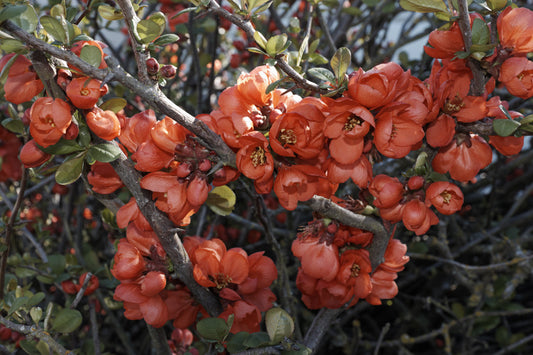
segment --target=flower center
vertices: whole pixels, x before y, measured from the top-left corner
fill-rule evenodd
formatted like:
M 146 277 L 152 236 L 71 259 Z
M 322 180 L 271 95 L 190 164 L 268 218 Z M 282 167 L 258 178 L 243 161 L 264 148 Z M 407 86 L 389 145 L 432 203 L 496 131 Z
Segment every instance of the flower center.
M 88 96 L 90 94 L 90 90 L 89 89 L 84 87 L 84 89 L 83 87 L 80 91 L 80 95 L 84 96 Z
M 214 282 L 215 282 L 217 289 L 219 289 L 219 290 L 228 286 L 232 281 L 231 277 L 225 274 L 219 273 L 220 274 L 216 274 Z
M 449 100 L 450 99 L 446 100 L 446 102 L 444 108 L 444 112 L 448 114 L 452 114 L 457 112 L 461 110 L 465 105 L 462 99 L 459 95 L 456 95 L 453 99 Z
M 446 204 L 449 204 L 452 198 L 452 194 L 448 191 L 446 190 L 439 195 L 443 198 L 443 202 Z
M 250 157 L 255 168 L 256 167 L 260 165 L 265 165 L 267 160 L 265 154 L 265 150 L 261 147 L 258 146 L 250 156 Z
M 363 122 L 363 120 L 359 117 L 353 114 L 349 116 L 346 121 L 343 129 L 346 131 L 348 131 L 352 130 L 356 126 L 360 126 Z
M 351 266 L 351 277 L 353 277 L 354 278 L 359 276 L 360 269 L 361 269 L 359 265 L 355 263 Z
M 284 146 L 288 144 L 295 144 L 297 141 L 296 135 L 292 129 L 281 129 L 280 133 L 278 137 L 280 143 Z
M 47 122 L 51 127 L 55 127 L 55 124 L 53 118 L 49 117 L 47 120 Z

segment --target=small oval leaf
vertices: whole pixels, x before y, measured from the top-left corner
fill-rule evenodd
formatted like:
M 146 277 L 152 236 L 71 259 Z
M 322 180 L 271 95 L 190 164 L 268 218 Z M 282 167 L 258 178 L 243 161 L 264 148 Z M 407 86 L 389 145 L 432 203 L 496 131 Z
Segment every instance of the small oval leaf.
M 100 66 L 102 58 L 102 54 L 100 49 L 98 47 L 90 45 L 86 45 L 82 47 L 80 54 L 80 58 L 92 66 L 96 67 L 97 68 Z
M 83 319 L 81 313 L 77 310 L 65 308 L 58 312 L 52 324 L 52 329 L 58 332 L 63 333 L 68 333 L 72 332 L 78 328 L 81 324 Z
M 235 205 L 236 199 L 235 193 L 227 185 L 215 187 L 212 191 L 210 191 L 207 198 L 206 203 L 211 210 L 216 213 L 224 216 L 228 215 L 232 212 Z
M 286 311 L 281 308 L 273 308 L 266 312 L 265 319 L 265 323 L 269 337 L 273 343 L 278 343 L 286 337 L 291 336 L 294 331 L 294 323 L 291 317 Z
M 115 160 L 119 157 L 121 153 L 121 149 L 117 146 L 112 144 L 104 143 L 94 145 L 89 148 L 88 152 L 92 157 L 98 161 L 102 162 L 107 163 L 111 162 Z
M 82 172 L 84 159 L 84 155 L 81 155 L 66 161 L 62 164 L 61 164 L 56 172 L 55 177 L 57 183 L 61 185 L 67 185 L 76 181 L 80 177 Z
M 62 43 L 66 43 L 67 35 L 64 28 L 61 24 L 61 22 L 54 17 L 45 15 L 40 18 L 40 22 L 48 34 L 58 41 Z
M 512 135 L 520 126 L 520 123 L 516 121 L 507 119 L 495 119 L 493 122 L 493 128 L 496 134 L 500 136 L 505 137 Z
M 228 334 L 230 329 L 225 320 L 220 318 L 206 318 L 199 321 L 196 327 L 200 335 L 204 338 L 208 340 L 223 341 Z

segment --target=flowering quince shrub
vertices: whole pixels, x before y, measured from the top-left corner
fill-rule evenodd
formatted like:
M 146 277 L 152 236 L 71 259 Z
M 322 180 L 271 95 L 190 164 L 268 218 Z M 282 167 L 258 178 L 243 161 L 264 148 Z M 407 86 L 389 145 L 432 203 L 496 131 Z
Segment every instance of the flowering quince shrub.
M 506 319 L 533 313 L 528 294 L 519 288 L 531 277 L 530 198 L 531 154 L 527 137 L 533 130 L 530 100 L 533 95 L 533 10 L 506 1 L 446 2 L 440 0 L 385 2 L 364 1 L 360 7 L 314 1 L 271 2 L 262 0 L 235 2 L 161 0 L 149 3 L 119 0 L 106 3 L 1 4 L 0 11 L 0 79 L 3 93 L 0 135 L 0 170 L 3 240 L 0 246 L 1 342 L 10 351 L 19 347 L 28 354 L 67 353 L 70 346 L 80 353 L 159 353 L 163 354 L 242 353 L 308 354 L 330 351 L 337 353 L 400 351 L 445 353 L 482 351 L 503 353 L 531 345 L 533 322 L 522 319 L 523 330 Z M 429 24 L 423 60 L 410 60 L 405 52 L 399 53 L 400 64 L 388 59 L 399 48 L 385 43 L 379 26 L 402 11 L 416 12 L 417 20 Z M 411 323 L 416 313 L 422 314 L 418 325 Z M 403 28 L 414 28 L 416 23 L 408 19 Z M 101 28 L 114 30 L 112 41 Z M 429 18 L 443 21 L 437 30 Z M 361 328 L 362 321 L 370 322 L 372 330 Z

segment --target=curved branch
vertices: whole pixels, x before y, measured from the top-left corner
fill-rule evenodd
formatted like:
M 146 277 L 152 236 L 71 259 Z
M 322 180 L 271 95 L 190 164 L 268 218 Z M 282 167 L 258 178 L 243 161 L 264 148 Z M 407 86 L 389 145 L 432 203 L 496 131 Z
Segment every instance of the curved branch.
M 165 214 L 157 209 L 148 191 L 141 189 L 140 185 L 141 175 L 133 166 L 131 161 L 122 153 L 120 157 L 111 164 L 123 182 L 135 198 L 141 212 L 149 222 L 152 228 L 157 235 L 165 251 L 171 260 L 180 280 L 187 286 L 197 301 L 202 304 L 211 316 L 217 316 L 222 312 L 222 308 L 217 298 L 207 289 L 198 284 L 193 277 L 193 268 L 187 253 L 176 231 L 175 225 L 171 222 Z
M 373 240 L 368 248 L 372 269 L 375 270 L 383 261 L 383 257 L 390 238 L 388 233 L 383 224 L 374 218 L 354 213 L 336 204 L 330 200 L 320 196 L 315 196 L 306 202 L 305 203 L 315 211 L 326 217 L 334 219 L 345 225 L 356 228 L 362 229 L 374 233 Z
M 111 57 L 106 58 L 109 67 L 106 69 L 99 69 L 92 66 L 81 59 L 72 53 L 51 45 L 29 34 L 11 22 L 6 20 L 0 26 L 16 38 L 22 41 L 32 48 L 38 49 L 50 55 L 66 61 L 81 69 L 82 72 L 89 76 L 102 81 L 108 80 L 111 73 L 113 79 L 119 82 L 133 92 L 141 97 L 150 105 L 154 107 L 157 111 L 170 117 L 196 135 L 201 139 L 203 144 L 209 149 L 215 151 L 219 157 L 226 165 L 235 166 L 235 154 L 225 143 L 219 135 L 212 131 L 202 122 L 197 119 L 175 104 L 169 99 L 156 87 L 147 87 L 120 67 L 115 59 Z

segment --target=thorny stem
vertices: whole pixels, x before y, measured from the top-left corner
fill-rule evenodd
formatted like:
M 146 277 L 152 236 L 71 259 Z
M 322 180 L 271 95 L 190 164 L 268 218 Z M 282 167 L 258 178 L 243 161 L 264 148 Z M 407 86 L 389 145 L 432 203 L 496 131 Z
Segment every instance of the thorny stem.
M 2 254 L 0 264 L 0 299 L 4 299 L 4 288 L 5 276 L 7 264 L 7 260 L 10 253 L 11 246 L 11 242 L 14 231 L 14 224 L 18 217 L 20 207 L 21 207 L 24 196 L 24 192 L 26 188 L 27 184 L 27 169 L 23 168 L 22 174 L 20 182 L 20 187 L 15 204 L 11 210 L 11 215 L 5 228 L 5 240 L 6 250 Z

